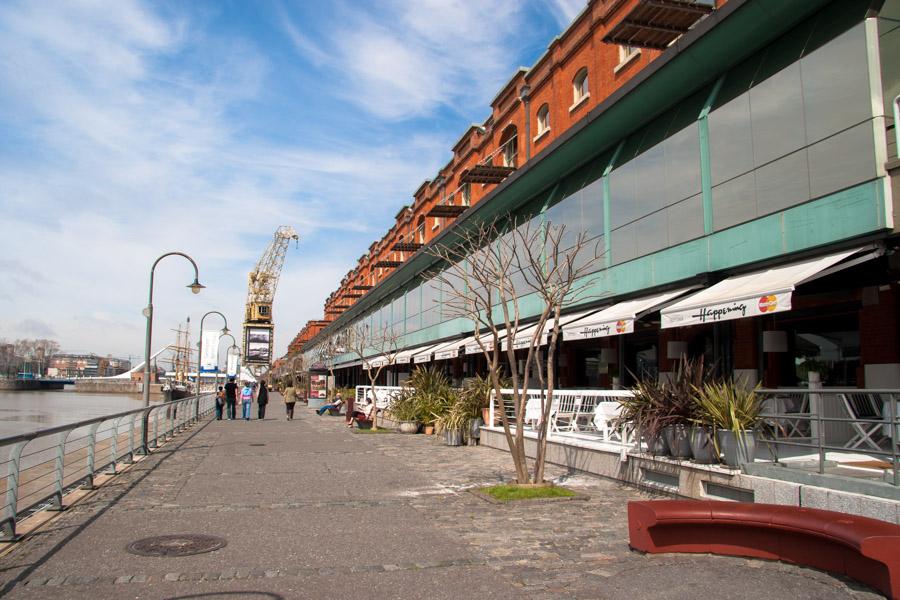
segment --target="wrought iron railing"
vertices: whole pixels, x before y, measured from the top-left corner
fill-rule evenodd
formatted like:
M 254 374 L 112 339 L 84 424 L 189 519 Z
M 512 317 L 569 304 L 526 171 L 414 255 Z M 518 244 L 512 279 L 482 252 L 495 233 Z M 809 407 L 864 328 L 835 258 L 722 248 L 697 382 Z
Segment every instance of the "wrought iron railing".
M 0 438 L 0 456 L 6 455 L 5 499 L 0 527 L 0 541 L 16 540 L 16 522 L 39 509 L 62 510 L 65 492 L 80 486 L 93 489 L 96 475 L 104 471 L 115 473 L 119 464 L 131 464 L 136 454 L 155 448 L 214 409 L 214 395 L 187 398 L 16 435 Z M 146 430 L 147 448 L 143 447 L 144 426 Z

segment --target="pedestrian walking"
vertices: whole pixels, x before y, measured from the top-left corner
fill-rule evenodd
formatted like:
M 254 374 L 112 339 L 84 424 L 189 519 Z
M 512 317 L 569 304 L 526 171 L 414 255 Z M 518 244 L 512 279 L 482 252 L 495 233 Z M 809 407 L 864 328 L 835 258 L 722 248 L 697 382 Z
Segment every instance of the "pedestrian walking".
M 258 411 L 258 420 L 264 420 L 268 401 L 268 390 L 266 382 L 264 380 L 260 380 L 259 385 L 259 389 L 257 397 Z
M 286 419 L 289 421 L 293 419 L 295 404 L 297 400 L 296 390 L 291 384 L 282 392 L 286 413 Z
M 247 382 L 241 391 L 242 413 L 242 418 L 248 421 L 250 420 L 250 413 L 253 396 L 253 390 L 251 382 Z
M 223 386 L 219 386 L 216 395 L 215 404 L 215 408 L 216 420 L 222 420 L 224 405 L 225 407 L 225 392 Z
M 231 376 L 224 387 L 227 419 L 234 420 L 236 417 L 236 411 L 237 385 L 235 382 L 235 377 Z

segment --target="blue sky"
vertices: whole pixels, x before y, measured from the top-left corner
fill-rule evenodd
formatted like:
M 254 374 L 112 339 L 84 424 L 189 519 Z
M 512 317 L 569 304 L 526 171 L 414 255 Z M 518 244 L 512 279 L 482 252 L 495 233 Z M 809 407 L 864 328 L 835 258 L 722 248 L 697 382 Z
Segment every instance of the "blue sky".
M 374 239 L 381 237 L 416 188 L 450 159 L 450 149 L 470 122 L 481 122 L 489 113 L 489 102 L 520 65 L 531 65 L 585 4 L 580 0 L 481 1 L 401 0 L 382 2 L 313 2 L 212 0 L 204 2 L 143 2 L 135 0 L 3 1 L 0 5 L 0 262 L 0 338 L 53 337 L 67 350 L 126 356 L 142 353 L 149 267 L 158 255 L 176 249 L 195 257 L 208 290 L 194 297 L 184 288 L 193 275 L 186 261 L 168 258 L 156 270 L 154 348 L 170 341 L 169 329 L 191 315 L 196 333 L 199 316 L 210 309 L 225 312 L 233 330 L 240 330 L 247 276 L 278 225 L 293 225 L 301 235 L 300 247 L 290 249 L 275 301 L 276 352 L 279 356 L 305 320 L 321 318 L 323 301 Z

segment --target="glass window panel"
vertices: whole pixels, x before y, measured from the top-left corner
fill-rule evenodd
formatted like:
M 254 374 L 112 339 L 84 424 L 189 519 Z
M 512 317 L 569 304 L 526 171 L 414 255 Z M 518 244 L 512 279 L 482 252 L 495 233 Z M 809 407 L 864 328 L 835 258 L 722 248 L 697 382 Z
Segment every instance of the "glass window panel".
M 639 216 L 635 210 L 634 193 L 634 173 L 633 164 L 629 162 L 612 171 L 609 177 L 611 216 L 611 227 L 616 228 L 635 219 Z
M 806 202 L 810 199 L 809 188 L 809 173 L 806 148 L 796 152 L 760 168 L 755 172 L 758 215 L 761 216 L 783 210 L 789 207 Z
M 701 187 L 699 137 L 698 125 L 694 123 L 676 133 L 665 141 L 664 146 L 666 169 L 666 203 L 671 204 L 698 193 Z
M 864 24 L 860 24 L 835 39 L 801 59 L 801 68 L 807 140 L 810 144 L 838 131 L 871 117 L 872 108 L 869 87 Z
M 662 210 L 645 217 L 639 220 L 635 223 L 635 231 L 637 254 L 639 256 L 647 255 L 667 247 L 668 243 L 668 239 L 667 230 L 668 228 L 666 211 Z
M 750 171 L 753 167 L 752 137 L 751 132 L 749 94 L 742 94 L 714 111 L 709 115 L 711 173 L 713 186 L 741 174 Z
M 754 161 L 757 167 L 803 147 L 805 143 L 805 132 L 803 114 L 803 101 L 801 88 L 799 63 L 795 63 L 751 89 L 750 94 L 750 104 L 752 124 Z
M 702 196 L 698 194 L 681 202 L 671 205 L 666 209 L 668 225 L 668 234 L 669 244 L 672 246 L 704 236 L 704 220 L 702 204 Z
M 584 246 L 575 258 L 576 269 L 580 269 L 589 265 L 589 272 L 595 272 L 605 267 L 605 240 L 604 236 L 600 236 L 587 240 Z
M 409 291 L 406 296 L 406 310 L 407 316 L 418 314 L 421 310 L 421 299 L 422 287 L 418 285 L 417 287 Z
M 619 264 L 634 259 L 637 255 L 635 232 L 635 227 L 633 223 L 612 231 L 612 238 L 611 259 L 613 264 Z
M 875 178 L 874 134 L 871 122 L 867 122 L 808 147 L 810 186 L 811 197 L 815 198 Z
M 583 225 L 581 206 L 581 193 L 566 197 L 561 201 L 548 209 L 545 215 L 546 220 L 553 225 L 558 226 L 565 225 L 566 229 L 563 236 L 561 247 L 566 248 L 574 244 L 575 240 Z
M 589 236 L 604 235 L 603 208 L 603 192 L 602 179 L 597 179 L 582 190 L 581 203 L 581 215 L 583 227 Z
M 392 308 L 392 321 L 395 323 L 400 323 L 404 322 L 406 317 L 405 312 L 404 296 L 400 296 L 394 300 L 391 304 Z
M 756 215 L 756 205 L 753 173 L 749 173 L 713 188 L 713 215 L 714 227 L 716 231 L 754 219 Z
M 665 153 L 662 145 L 657 145 L 639 156 L 633 161 L 634 177 L 634 208 L 637 218 L 641 218 L 662 208 L 665 204 L 666 171 L 665 158 Z

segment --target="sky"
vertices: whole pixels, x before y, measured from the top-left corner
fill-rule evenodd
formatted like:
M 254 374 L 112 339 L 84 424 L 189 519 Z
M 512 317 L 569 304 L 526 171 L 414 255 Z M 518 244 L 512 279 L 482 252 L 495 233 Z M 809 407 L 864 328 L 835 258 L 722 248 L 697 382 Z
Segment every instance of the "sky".
M 293 225 L 302 239 L 289 249 L 275 299 L 275 356 L 279 356 L 307 320 L 322 318 L 323 302 L 371 244 L 389 229 L 400 207 L 411 202 L 413 191 L 451 158 L 451 148 L 470 123 L 486 119 L 492 99 L 520 65 L 530 66 L 585 5 L 585 0 L 429 0 L 348 1 L 228 0 L 148 2 L 137 0 L 5 0 L 0 3 L 0 339 L 52 338 L 66 351 L 142 357 L 151 264 L 167 251 L 186 252 L 197 262 L 204 291 L 195 297 L 184 287 L 193 281 L 193 267 L 181 257 L 167 257 L 155 268 L 153 350 L 175 341 L 171 330 L 190 317 L 195 340 L 201 315 L 213 309 L 224 313 L 239 344 L 248 275 L 280 225 Z M 220 317 L 207 316 L 206 329 L 222 327 Z

